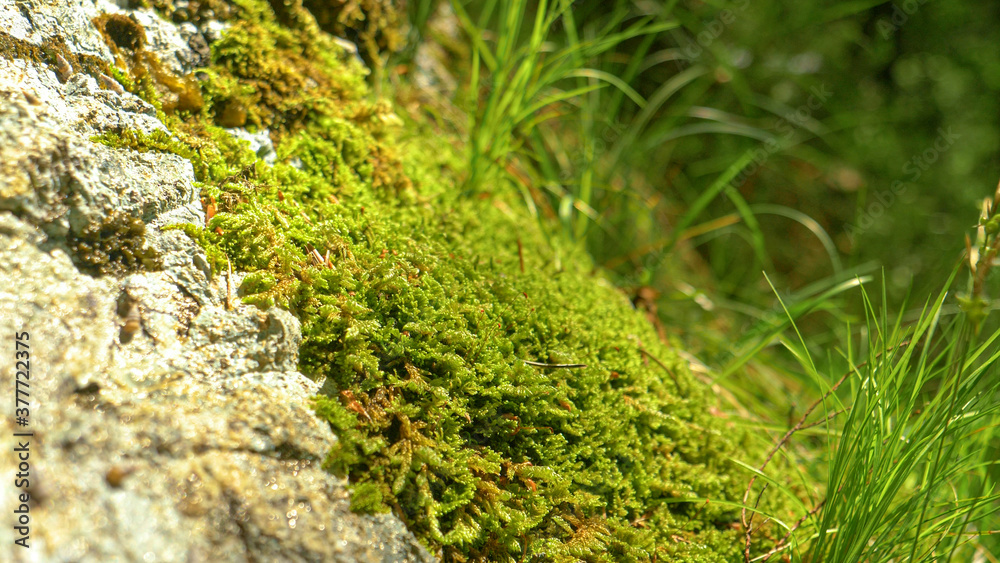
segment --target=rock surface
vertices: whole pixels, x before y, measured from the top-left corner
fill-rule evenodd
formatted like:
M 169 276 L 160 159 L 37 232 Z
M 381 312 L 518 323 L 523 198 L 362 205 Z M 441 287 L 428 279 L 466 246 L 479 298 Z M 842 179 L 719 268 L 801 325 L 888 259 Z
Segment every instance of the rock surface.
M 296 371 L 299 322 L 283 310 L 259 311 L 232 298 L 240 280 L 212 273 L 203 251 L 180 231 L 160 231 L 165 224 L 205 222 L 190 162 L 176 155 L 113 149 L 91 140 L 104 131 L 165 129 L 152 106 L 81 71 L 61 79 L 49 65 L 10 56 L 0 53 L 0 333 L 7 339 L 0 377 L 6 396 L 0 462 L 0 507 L 6 522 L 0 529 L 0 561 L 423 561 L 432 559 L 393 516 L 359 516 L 349 511 L 347 484 L 319 467 L 335 438 L 327 424 L 315 418 L 308 399 L 319 387 Z M 113 58 L 91 21 L 102 13 L 131 13 L 147 30 L 151 47 L 169 67 L 183 72 L 198 65 L 204 44 L 197 29 L 175 26 L 147 10 L 126 11 L 105 0 L 0 1 L 0 26 L 9 36 L 36 46 L 59 36 L 70 51 L 112 63 Z M 140 258 L 122 261 L 123 275 L 100 275 L 88 269 L 86 236 L 98 226 L 118 221 L 129 236 L 135 235 L 132 218 L 146 224 L 145 242 L 138 236 L 129 256 L 155 250 L 159 269 L 135 268 Z M 15 545 L 14 512 L 20 505 L 13 477 L 18 471 L 13 432 L 32 432 L 29 441 L 30 549 Z M 15 374 L 13 334 L 24 331 L 30 334 L 30 371 L 27 426 L 17 426 L 14 417 Z

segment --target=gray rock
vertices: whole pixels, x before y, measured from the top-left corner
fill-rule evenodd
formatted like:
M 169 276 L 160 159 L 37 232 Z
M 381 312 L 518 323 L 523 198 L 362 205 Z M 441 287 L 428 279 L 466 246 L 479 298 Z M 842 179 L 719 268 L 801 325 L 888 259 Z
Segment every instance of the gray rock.
M 212 271 L 202 250 L 179 231 L 160 231 L 161 226 L 177 223 L 205 224 L 190 162 L 174 154 L 119 150 L 94 142 L 91 136 L 108 131 L 165 129 L 151 106 L 131 95 L 100 88 L 94 78 L 80 73 L 61 83 L 50 69 L 25 61 L 0 59 L 0 333 L 7 336 L 5 361 L 0 362 L 0 383 L 12 398 L 15 386 L 12 334 L 26 330 L 31 337 L 27 427 L 4 413 L 5 429 L 0 438 L 0 472 L 11 477 L 18 471 L 13 431 L 30 431 L 29 487 L 16 489 L 13 478 L 0 481 L 0 512 L 9 516 L 0 530 L 0 561 L 428 561 L 432 559 L 393 515 L 360 516 L 350 512 L 347 482 L 324 471 L 320 465 L 336 439 L 327 423 L 315 417 L 309 402 L 319 386 L 296 371 L 300 334 L 298 320 L 282 309 L 263 311 L 241 304 L 234 294 L 240 277 Z M 133 14 L 106 0 L 0 1 L 0 24 L 14 36 L 37 44 L 59 33 L 73 51 L 112 60 L 90 20 L 102 11 Z M 119 276 L 91 276 L 76 265 L 66 240 L 116 213 L 141 219 L 147 226 L 146 244 L 160 254 L 162 269 Z M 189 68 L 191 29 L 180 29 L 147 11 L 136 13 L 161 57 L 182 69 Z M 22 493 L 30 495 L 30 549 L 13 544 L 18 535 L 10 521 Z

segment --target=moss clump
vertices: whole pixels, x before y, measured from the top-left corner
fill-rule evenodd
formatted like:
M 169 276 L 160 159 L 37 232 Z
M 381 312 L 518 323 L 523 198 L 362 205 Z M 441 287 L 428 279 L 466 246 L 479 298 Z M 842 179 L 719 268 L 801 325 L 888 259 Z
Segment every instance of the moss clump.
M 137 52 L 145 46 L 147 39 L 144 28 L 135 20 L 122 14 L 103 14 L 95 19 L 94 23 L 98 30 L 109 40 L 120 49 Z
M 315 20 L 299 1 L 215 0 L 192 2 L 179 6 L 168 0 L 152 0 L 151 5 L 168 19 L 198 23 L 209 19 L 226 21 L 229 27 L 223 37 L 211 46 L 211 66 L 199 71 L 200 82 L 183 77 L 185 92 L 198 91 L 200 104 L 187 107 L 197 114 L 193 121 L 225 127 L 267 128 L 276 142 L 287 134 L 294 134 L 309 124 L 325 118 L 353 118 L 352 112 L 359 111 L 358 102 L 366 96 L 365 79 L 366 69 L 343 49 L 334 39 L 320 30 Z M 151 78 L 176 93 L 180 89 L 170 85 L 171 77 L 153 72 Z M 155 105 L 161 93 L 141 94 Z
M 116 211 L 104 216 L 100 222 L 93 222 L 87 225 L 78 233 L 68 233 L 66 241 L 71 253 L 71 257 L 79 269 L 93 276 L 110 275 L 118 276 L 141 270 L 159 270 L 162 266 L 159 256 L 153 249 L 146 247 L 145 234 L 145 225 L 142 220 Z
M 300 8 L 295 12 L 294 27 L 278 27 L 269 16 L 270 9 L 247 2 L 231 22 L 231 28 L 212 48 L 216 79 L 211 82 L 212 112 L 218 124 L 226 126 L 249 125 L 268 128 L 278 134 L 293 133 L 321 117 L 344 117 L 344 110 L 350 108 L 350 102 L 359 99 L 364 89 L 363 71 L 357 63 L 349 59 L 331 38 L 320 32 L 306 12 Z
M 341 439 L 327 460 L 328 466 L 362 484 L 355 492 L 355 505 L 391 509 L 449 559 L 508 560 L 526 554 L 548 561 L 575 557 L 596 560 L 643 560 L 682 554 L 689 560 L 715 560 L 721 553 L 734 554 L 735 540 L 725 526 L 732 516 L 717 508 L 705 509 L 695 519 L 692 497 L 733 498 L 737 495 L 725 457 L 734 446 L 705 411 L 705 397 L 675 355 L 660 344 L 648 323 L 610 285 L 588 275 L 589 260 L 577 254 L 562 257 L 574 266 L 560 272 L 552 267 L 552 255 L 529 228 L 527 216 L 512 220 L 488 202 L 455 202 L 444 216 L 411 212 L 422 220 L 380 217 L 370 227 L 375 244 L 347 244 L 350 258 L 308 272 L 311 284 L 300 286 L 290 305 L 304 313 L 302 367 L 309 373 L 326 376 L 326 396 L 317 401 L 318 412 L 333 423 Z M 584 363 L 583 369 L 544 368 L 524 362 Z M 518 232 L 529 250 L 523 273 L 516 253 Z M 656 356 L 674 373 L 670 376 L 640 351 Z M 685 539 L 689 546 L 669 540 L 670 535 Z
M 511 197 L 469 198 L 458 195 L 459 178 L 466 174 L 458 142 L 411 120 L 400 130 L 388 104 L 369 102 L 361 68 L 339 56 L 308 14 L 287 3 L 277 16 L 272 5 L 254 0 L 240 0 L 226 35 L 213 46 L 213 62 L 200 86 L 207 106 L 168 122 L 175 137 L 123 134 L 101 138 L 109 144 L 175 152 L 190 157 L 213 215 L 207 225 L 185 228 L 212 256 L 248 273 L 238 292 L 247 303 L 288 308 L 302 320 L 301 371 L 325 383 L 315 411 L 333 425 L 340 439 L 325 463 L 331 471 L 351 477 L 355 509 L 394 512 L 433 550 L 449 561 L 729 561 L 741 552 L 740 534 L 732 526 L 738 511 L 702 498 L 738 502 L 745 482 L 728 459 L 747 444 L 709 413 L 707 392 L 624 296 L 593 271 L 593 263 L 579 250 L 559 248 Z M 247 125 L 274 127 L 279 162 L 271 168 L 218 128 L 221 104 L 236 101 L 246 113 Z M 586 364 L 581 369 L 528 364 Z
M 337 36 L 346 38 L 361 46 L 361 54 L 368 64 L 379 64 L 383 56 L 393 54 L 402 48 L 405 36 L 406 15 L 390 0 L 303 0 L 303 6 L 311 12 L 322 29 Z

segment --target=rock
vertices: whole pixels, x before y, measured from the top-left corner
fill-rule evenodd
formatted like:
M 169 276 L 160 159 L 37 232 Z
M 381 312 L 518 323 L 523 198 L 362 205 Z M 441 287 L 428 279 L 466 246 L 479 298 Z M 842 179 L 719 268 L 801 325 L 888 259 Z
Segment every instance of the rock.
M 11 398 L 15 393 L 14 332 L 30 334 L 30 386 L 22 386 L 30 415 L 23 427 L 5 413 L 0 471 L 11 477 L 18 471 L 13 449 L 25 438 L 29 444 L 28 486 L 22 489 L 6 478 L 0 486 L 0 509 L 9 519 L 0 529 L 0 561 L 428 561 L 432 559 L 393 515 L 363 516 L 350 512 L 347 482 L 321 469 L 322 461 L 336 439 L 327 423 L 316 418 L 309 403 L 319 386 L 296 371 L 300 338 L 298 321 L 286 311 L 245 306 L 227 286 L 227 273 L 213 273 L 202 250 L 179 230 L 160 231 L 167 224 L 205 222 L 190 162 L 175 154 L 114 149 L 92 139 L 103 132 L 166 130 L 151 106 L 129 93 L 117 93 L 78 69 L 63 82 L 45 63 L 0 57 L 0 311 L 0 331 L 7 339 L 0 380 Z M 148 45 L 170 67 L 183 71 L 197 66 L 204 40 L 196 30 L 164 21 L 150 11 L 128 11 L 104 0 L 0 1 L 0 23 L 10 35 L 37 45 L 58 34 L 70 51 L 114 62 L 91 20 L 103 12 L 133 15 L 147 29 Z M 116 248 L 94 247 L 87 238 L 95 226 L 123 225 L 121 268 L 110 275 L 85 253 L 114 255 Z M 10 519 L 22 493 L 30 494 L 30 549 L 19 548 Z M 156 256 L 155 269 L 144 261 L 147 254 Z

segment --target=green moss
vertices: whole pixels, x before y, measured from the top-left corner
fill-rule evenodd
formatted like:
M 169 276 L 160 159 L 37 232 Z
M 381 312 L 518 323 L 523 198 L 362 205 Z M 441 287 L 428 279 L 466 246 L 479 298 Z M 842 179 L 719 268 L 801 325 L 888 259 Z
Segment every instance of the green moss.
M 735 500 L 739 492 L 726 459 L 735 446 L 706 411 L 706 398 L 674 353 L 662 346 L 651 327 L 612 286 L 587 274 L 591 266 L 583 255 L 569 254 L 562 259 L 573 266 L 561 272 L 552 269 L 553 258 L 525 216 L 510 218 L 488 202 L 456 202 L 442 214 L 411 211 L 393 217 L 373 217 L 368 225 L 340 226 L 339 232 L 370 229 L 373 245 L 360 235 L 331 267 L 307 269 L 308 284 L 297 284 L 290 304 L 303 318 L 302 370 L 327 379 L 316 409 L 333 423 L 341 437 L 327 464 L 365 486 L 355 492 L 354 503 L 366 507 L 379 503 L 398 512 L 414 532 L 444 550 L 447 560 L 516 558 L 524 551 L 547 560 L 572 556 L 598 560 L 644 560 L 682 554 L 689 560 L 716 560 L 737 554 L 737 537 L 727 526 L 734 515 L 721 508 L 703 508 L 697 519 L 686 516 L 696 511 L 690 496 Z M 679 396 L 672 378 L 639 351 L 645 350 L 669 366 L 689 396 Z M 538 368 L 523 361 L 588 364 L 584 369 Z M 518 232 L 527 251 L 523 273 L 516 253 Z M 645 521 L 645 529 L 630 524 Z
M 118 276 L 141 270 L 159 270 L 162 266 L 159 255 L 145 244 L 145 225 L 142 220 L 113 211 L 99 222 L 89 224 L 78 234 L 71 232 L 67 237 L 67 244 L 71 251 L 71 257 L 80 270 L 92 275 L 114 275 Z
M 466 172 L 460 142 L 417 120 L 399 127 L 389 104 L 370 102 L 361 68 L 344 58 L 297 4 L 282 4 L 280 19 L 268 3 L 244 0 L 233 3 L 230 31 L 213 47 L 213 64 L 199 85 L 205 106 L 167 120 L 172 135 L 123 133 L 101 137 L 100 141 L 139 150 L 165 150 L 191 158 L 210 218 L 207 225 L 184 228 L 207 250 L 217 270 L 224 260 L 248 274 L 238 293 L 248 303 L 289 308 L 302 321 L 301 371 L 325 383 L 314 404 L 317 414 L 330 422 L 339 438 L 325 466 L 351 479 L 356 510 L 395 512 L 419 538 L 448 561 L 726 561 L 739 559 L 742 543 L 732 506 L 698 499 L 738 502 L 746 478 L 729 459 L 751 445 L 709 413 L 709 394 L 628 300 L 598 274 L 584 252 L 559 246 L 511 197 L 462 198 L 457 187 Z M 227 103 L 238 103 L 248 125 L 272 127 L 279 157 L 271 168 L 218 127 Z M 546 367 L 527 363 L 587 365 L 581 368 Z
M 124 148 L 143 152 L 152 151 L 172 153 L 190 159 L 194 157 L 194 151 L 191 146 L 182 142 L 163 130 L 155 130 L 148 134 L 133 130 L 125 130 L 118 132 L 110 131 L 93 136 L 90 140 L 116 148 Z

